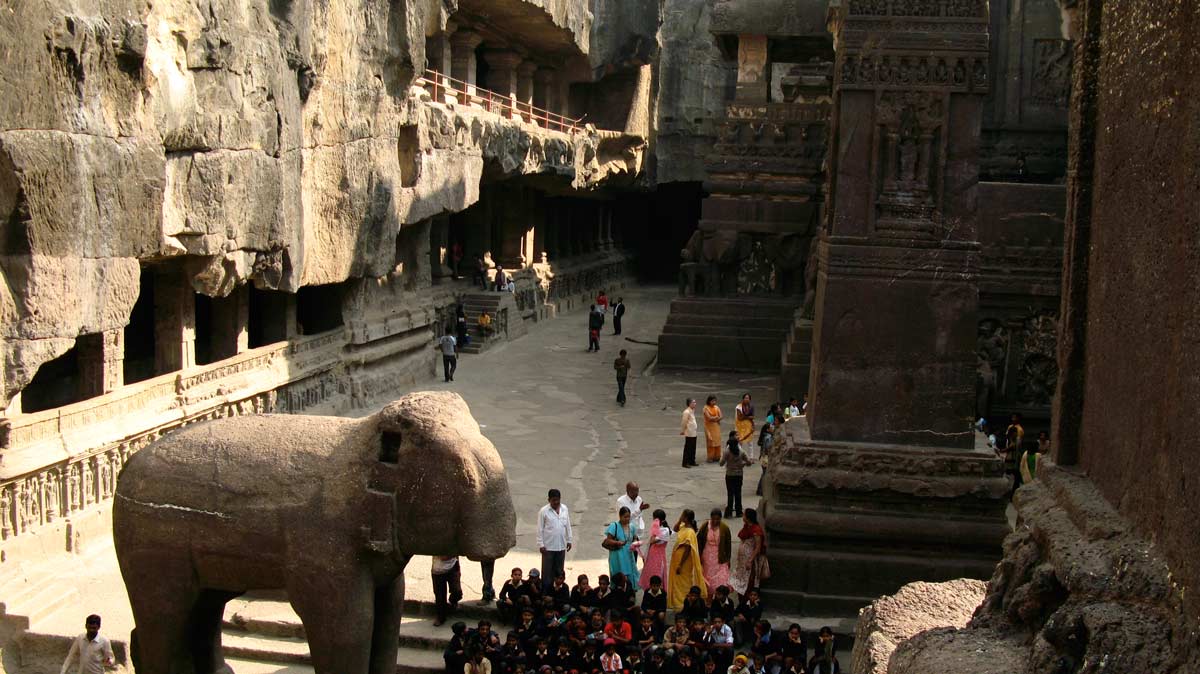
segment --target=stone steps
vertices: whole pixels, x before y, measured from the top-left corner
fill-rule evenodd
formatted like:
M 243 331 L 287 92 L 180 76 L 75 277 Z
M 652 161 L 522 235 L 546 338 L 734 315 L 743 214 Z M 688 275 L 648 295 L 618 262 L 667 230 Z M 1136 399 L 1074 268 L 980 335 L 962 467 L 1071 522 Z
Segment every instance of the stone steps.
M 812 321 L 800 318 L 798 310 L 785 342 L 781 348 L 781 364 L 779 390 L 780 398 L 784 400 L 790 397 L 800 398 L 808 391 L 811 372 Z
M 677 298 L 671 302 L 671 311 L 659 337 L 659 367 L 669 367 L 765 372 L 777 373 L 780 367 L 780 348 L 793 326 L 796 303 L 793 299 L 748 298 Z
M 0 615 L 26 621 L 27 626 L 35 625 L 64 607 L 79 602 L 79 591 L 74 586 L 60 582 L 54 574 L 43 574 L 32 580 L 30 574 L 20 573 L 13 576 L 14 580 L 0 584 Z

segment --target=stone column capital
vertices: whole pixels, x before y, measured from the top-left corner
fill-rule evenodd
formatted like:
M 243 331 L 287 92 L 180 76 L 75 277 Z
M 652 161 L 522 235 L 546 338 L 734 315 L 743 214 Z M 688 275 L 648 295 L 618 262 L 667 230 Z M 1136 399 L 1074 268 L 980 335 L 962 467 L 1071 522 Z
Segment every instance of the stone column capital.
M 558 70 L 555 68 L 543 66 L 539 66 L 533 75 L 535 82 L 541 85 L 547 85 L 554 81 L 558 74 Z
M 464 49 L 473 50 L 483 43 L 483 38 L 479 34 L 469 30 L 457 30 L 450 38 L 452 46 L 456 50 Z
M 518 74 L 523 77 L 532 78 L 539 67 L 537 63 L 530 61 L 522 61 L 517 68 Z
M 490 67 L 498 69 L 511 70 L 515 70 L 522 62 L 522 56 L 514 51 L 503 49 L 489 49 L 484 51 L 483 55 L 485 60 Z

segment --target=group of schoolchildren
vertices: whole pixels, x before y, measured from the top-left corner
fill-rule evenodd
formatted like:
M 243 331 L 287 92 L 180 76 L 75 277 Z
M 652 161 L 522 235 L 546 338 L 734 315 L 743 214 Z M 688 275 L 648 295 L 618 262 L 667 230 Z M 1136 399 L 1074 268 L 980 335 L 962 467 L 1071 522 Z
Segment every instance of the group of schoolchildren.
M 600 575 L 594 588 L 587 575 L 579 575 L 577 585 L 568 588 L 563 574 L 545 583 L 535 568 L 526 577 L 518 567 L 504 584 L 496 601 L 501 619 L 513 626 L 503 637 L 486 619 L 471 630 L 462 621 L 452 625 L 452 637 L 444 656 L 449 674 L 699 674 L 836 674 L 841 671 L 836 656 L 832 629 L 822 627 L 811 658 L 800 626 L 792 623 L 785 632 L 776 631 L 764 617 L 758 589 L 750 587 L 740 601 L 734 601 L 730 587 L 718 586 L 709 600 L 702 596 L 700 587 L 692 587 L 681 610 L 668 618 L 667 595 L 661 577 L 653 576 L 639 603 L 636 588 L 623 574 Z

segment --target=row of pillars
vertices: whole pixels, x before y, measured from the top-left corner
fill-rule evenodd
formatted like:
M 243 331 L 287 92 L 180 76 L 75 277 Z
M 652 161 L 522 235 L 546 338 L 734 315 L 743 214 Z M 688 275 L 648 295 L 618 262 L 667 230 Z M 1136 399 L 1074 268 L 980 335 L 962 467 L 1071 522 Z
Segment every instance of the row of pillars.
M 460 81 L 457 88 L 446 80 L 436 93 L 447 103 L 482 106 L 477 89 L 482 86 L 506 99 L 507 107 L 513 119 L 527 119 L 529 105 L 565 116 L 567 110 L 567 85 L 556 68 L 539 65 L 515 50 L 503 48 L 485 49 L 483 55 L 488 67 L 487 83 L 477 82 L 477 48 L 484 43 L 484 38 L 476 32 L 459 27 L 449 21 L 445 31 L 427 39 L 426 51 L 428 68 Z M 454 88 L 464 89 L 469 100 L 458 101 Z
M 491 251 L 496 262 L 508 269 L 518 269 L 544 260 L 557 261 L 565 258 L 610 250 L 623 245 L 622 229 L 613 222 L 613 204 L 606 201 L 548 197 L 534 189 L 518 186 L 508 186 L 503 189 L 491 187 L 482 189 L 479 202 L 461 215 L 465 226 L 465 246 L 467 255 Z M 436 220 L 431 238 L 440 243 L 446 238 Z

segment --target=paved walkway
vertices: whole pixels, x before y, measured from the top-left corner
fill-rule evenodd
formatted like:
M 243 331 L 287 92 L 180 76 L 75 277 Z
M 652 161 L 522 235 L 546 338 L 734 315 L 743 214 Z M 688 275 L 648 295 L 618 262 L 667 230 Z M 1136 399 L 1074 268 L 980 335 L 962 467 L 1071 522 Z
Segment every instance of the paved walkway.
M 685 399 L 715 394 L 729 419 L 736 399 L 748 390 L 763 408 L 775 399 L 775 377 L 732 373 L 656 372 L 653 367 L 658 334 L 666 318 L 673 289 L 648 288 L 624 292 L 627 309 L 622 338 L 610 337 L 611 325 L 605 326 L 600 353 L 587 353 L 586 316 L 580 311 L 534 326 L 527 336 L 495 347 L 478 356 L 462 356 L 454 383 L 442 383 L 440 375 L 418 389 L 454 389 L 464 397 L 486 436 L 496 445 L 505 463 L 518 516 L 516 548 L 496 564 L 497 589 L 514 565 L 527 570 L 541 563 L 535 544 L 535 519 L 550 487 L 558 487 L 571 511 L 576 543 L 566 562 L 569 580 L 579 573 L 607 573 L 607 553 L 600 545 L 603 529 L 615 516 L 615 502 L 629 479 L 639 481 L 644 499 L 673 518 L 684 508 L 693 508 L 702 520 L 710 508 L 724 505 L 723 469 L 714 464 L 688 469 L 680 468 L 682 444 L 678 419 Z M 55 573 L 57 582 L 77 590 L 79 602 L 37 619 L 31 627 L 38 632 L 76 633 L 86 613 L 102 613 L 107 635 L 124 639 L 133 623 L 111 546 L 97 545 L 84 560 L 69 557 L 37 565 L 29 574 Z M 432 600 L 428 557 L 417 557 L 406 570 L 408 598 Z M 625 408 L 616 404 L 612 362 L 621 348 L 627 349 L 633 362 Z M 477 599 L 482 588 L 477 563 L 464 562 L 465 601 Z M 753 492 L 760 471 L 754 467 L 747 471 L 744 500 L 746 508 L 758 504 Z

